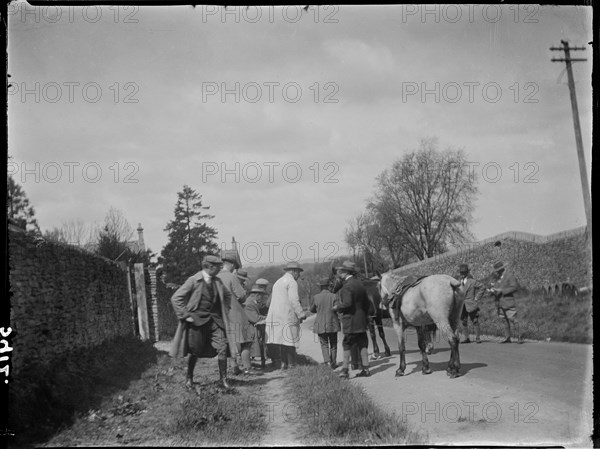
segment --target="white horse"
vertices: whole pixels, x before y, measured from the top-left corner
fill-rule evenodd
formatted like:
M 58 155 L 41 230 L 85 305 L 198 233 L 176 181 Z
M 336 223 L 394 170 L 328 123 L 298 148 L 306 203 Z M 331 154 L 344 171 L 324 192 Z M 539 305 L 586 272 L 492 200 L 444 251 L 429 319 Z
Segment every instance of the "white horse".
M 391 304 L 389 308 L 394 328 L 397 334 L 399 343 L 400 363 L 399 367 L 396 371 L 396 377 L 403 376 L 406 367 L 405 354 L 405 331 L 408 326 L 416 327 L 418 338 L 418 344 L 422 357 L 422 374 L 431 374 L 427 354 L 427 332 L 426 327 L 435 323 L 440 331 L 446 335 L 451 349 L 450 359 L 448 364 L 447 373 L 452 379 L 460 375 L 459 339 L 457 332 L 463 301 L 462 296 L 457 291 L 461 285 L 459 281 L 448 275 L 432 275 L 424 278 L 416 285 L 406 290 L 401 300 L 398 316 L 397 304 Z M 399 301 L 401 299 L 393 297 L 400 276 L 393 271 L 382 274 L 379 286 L 380 294 L 385 305 L 390 300 Z

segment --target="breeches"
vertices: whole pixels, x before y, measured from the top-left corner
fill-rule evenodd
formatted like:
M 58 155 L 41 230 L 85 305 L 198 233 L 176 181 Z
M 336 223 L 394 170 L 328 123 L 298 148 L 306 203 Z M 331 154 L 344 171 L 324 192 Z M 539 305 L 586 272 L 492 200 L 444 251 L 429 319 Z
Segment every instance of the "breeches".
M 189 353 L 197 357 L 205 358 L 217 355 L 219 359 L 226 360 L 227 344 L 227 340 L 225 330 L 220 327 L 211 319 L 210 321 L 201 326 L 190 325 L 188 332 L 188 345 Z

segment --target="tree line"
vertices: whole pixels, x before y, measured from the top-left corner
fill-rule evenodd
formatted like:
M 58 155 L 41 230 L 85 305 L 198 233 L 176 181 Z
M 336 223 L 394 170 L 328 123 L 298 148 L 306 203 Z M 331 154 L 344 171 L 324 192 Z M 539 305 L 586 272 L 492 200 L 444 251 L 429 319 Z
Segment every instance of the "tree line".
M 478 194 L 477 176 L 468 170 L 469 164 L 464 150 L 450 147 L 440 151 L 437 138 L 421 139 L 418 148 L 404 154 L 376 177 L 375 189 L 367 200 L 365 210 L 350 220 L 344 232 L 344 238 L 350 250 L 350 256 L 306 267 L 303 279 L 307 282 L 305 291 L 318 290 L 318 279 L 331 275 L 331 267 L 345 260 L 354 260 L 367 277 L 445 252 L 451 247 L 475 240 L 470 230 L 475 200 Z M 150 249 L 136 252 L 127 244 L 135 234 L 122 212 L 111 207 L 101 225 L 90 225 L 79 218 L 65 222 L 61 225 L 41 234 L 34 212 L 23 189 L 9 175 L 7 211 L 9 218 L 17 225 L 48 240 L 78 245 L 110 259 L 131 262 L 143 262 L 157 266 L 162 281 L 173 286 L 180 285 L 189 277 L 201 269 L 201 261 L 204 255 L 218 253 L 217 230 L 207 223 L 215 217 L 209 213 L 210 207 L 203 204 L 202 195 L 186 185 L 178 192 L 172 220 L 168 221 L 164 230 L 168 232 L 168 240 L 157 259 Z M 281 274 L 280 267 L 267 267 L 258 275 L 274 282 Z

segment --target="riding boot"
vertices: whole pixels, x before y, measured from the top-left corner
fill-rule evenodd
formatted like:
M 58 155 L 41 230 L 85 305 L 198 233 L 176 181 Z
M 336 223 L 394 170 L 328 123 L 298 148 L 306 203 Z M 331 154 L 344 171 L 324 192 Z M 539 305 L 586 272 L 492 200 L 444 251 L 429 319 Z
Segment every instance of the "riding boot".
M 193 388 L 193 374 L 197 359 L 197 357 L 193 355 L 190 355 L 188 361 L 187 373 L 186 378 L 185 386 L 189 389 Z
M 481 343 L 480 334 L 480 327 L 479 323 L 478 323 L 474 325 L 475 329 L 476 341 L 476 343 Z
M 330 363 L 333 369 L 337 364 L 337 347 L 334 347 L 330 349 Z
M 230 386 L 227 379 L 227 359 L 223 360 L 219 359 L 218 362 L 219 371 L 220 379 L 220 383 L 223 387 L 228 388 L 230 388 Z
M 287 349 L 289 369 L 296 367 L 297 363 L 297 352 L 295 346 L 291 346 Z

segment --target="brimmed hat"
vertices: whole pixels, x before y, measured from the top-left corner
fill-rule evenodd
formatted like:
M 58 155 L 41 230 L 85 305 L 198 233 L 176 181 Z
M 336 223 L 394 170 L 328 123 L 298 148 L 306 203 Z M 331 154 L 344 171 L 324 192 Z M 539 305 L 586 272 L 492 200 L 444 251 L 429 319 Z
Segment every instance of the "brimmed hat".
M 248 274 L 246 270 L 239 269 L 235 271 L 237 272 L 236 273 L 237 277 L 244 280 L 248 280 Z
M 205 263 L 209 263 L 215 265 L 222 265 L 223 262 L 221 258 L 217 256 L 212 255 L 208 255 L 204 257 L 203 262 Z
M 221 256 L 221 260 L 229 262 L 233 264 L 237 264 L 237 262 L 236 258 L 233 254 L 229 253 L 226 253 Z
M 460 264 L 459 267 L 459 272 L 462 273 L 467 273 L 469 272 L 469 268 L 468 264 Z
M 329 278 L 321 278 L 318 283 L 319 286 L 328 286 L 329 284 Z
M 282 269 L 285 271 L 291 270 L 304 271 L 300 266 L 298 263 L 299 262 L 291 261 L 293 262 L 288 262 L 288 264 Z
M 268 286 L 270 282 L 267 280 L 263 278 L 258 278 L 260 279 L 256 280 L 255 285 L 262 286 L 264 286 L 266 289 L 266 286 Z
M 497 261 L 493 266 L 493 271 L 495 271 L 496 272 L 506 268 L 506 266 L 503 261 Z
M 350 261 L 344 261 L 341 266 L 337 266 L 336 269 L 346 271 L 352 273 L 356 273 L 358 272 L 358 268 L 357 268 L 355 263 Z
M 267 293 L 266 290 L 262 289 L 262 288 L 255 284 L 252 288 L 250 292 L 251 293 L 258 293 L 265 294 Z

